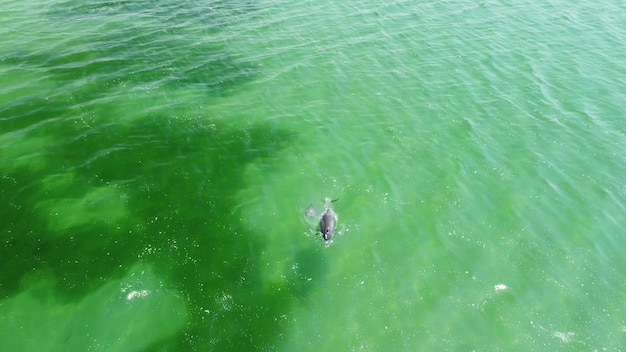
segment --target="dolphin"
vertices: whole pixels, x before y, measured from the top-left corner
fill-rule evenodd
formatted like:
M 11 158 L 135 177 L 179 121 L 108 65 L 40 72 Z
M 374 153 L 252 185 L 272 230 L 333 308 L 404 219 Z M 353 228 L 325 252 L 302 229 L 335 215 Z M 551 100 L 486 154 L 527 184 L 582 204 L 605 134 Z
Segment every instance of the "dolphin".
M 322 236 L 325 241 L 325 245 L 328 246 L 331 242 L 337 223 L 338 217 L 336 213 L 332 210 L 331 204 L 332 200 L 329 198 L 325 198 L 325 209 L 320 219 L 320 228 Z

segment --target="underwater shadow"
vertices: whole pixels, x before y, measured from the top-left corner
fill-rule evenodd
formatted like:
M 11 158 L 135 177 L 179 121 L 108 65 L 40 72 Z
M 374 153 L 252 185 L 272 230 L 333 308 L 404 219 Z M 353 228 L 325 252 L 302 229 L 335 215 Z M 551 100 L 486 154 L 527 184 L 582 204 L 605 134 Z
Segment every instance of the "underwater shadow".
M 159 116 L 122 130 L 113 128 L 84 136 L 50 148 L 56 165 L 38 173 L 27 169 L 12 170 L 11 176 L 0 183 L 6 217 L 1 229 L 5 246 L 0 248 L 0 268 L 5 274 L 0 280 L 0 292 L 5 298 L 20 292 L 19 281 L 30 273 L 42 270 L 53 272 L 57 280 L 56 295 L 62 302 L 77 302 L 110 280 L 122 278 L 136 262 L 148 263 L 186 301 L 189 319 L 185 329 L 173 338 L 157 342 L 148 350 L 203 350 L 210 349 L 228 351 L 271 349 L 275 338 L 285 326 L 281 319 L 295 301 L 306 297 L 307 285 L 273 290 L 261 281 L 259 257 L 265 244 L 233 215 L 234 195 L 246 184 L 242 176 L 247 165 L 263 158 L 270 158 L 292 141 L 294 136 L 275 126 L 260 125 L 238 130 L 216 126 L 203 128 L 187 121 L 172 125 L 166 116 Z M 112 186 L 124 195 L 126 214 L 113 222 L 87 222 L 54 227 L 31 205 L 41 198 L 81 199 L 89 189 Z M 70 169 L 72 182 L 42 194 L 41 181 L 49 172 L 62 174 Z M 116 150 L 104 155 L 101 150 Z
M 0 121 L 0 129 L 6 133 L 21 131 L 24 142 L 41 149 L 35 160 L 12 166 L 9 160 L 0 161 L 3 176 L 0 180 L 0 234 L 3 244 L 0 248 L 0 297 L 8 298 L 22 292 L 21 282 L 33 272 L 52 272 L 56 281 L 55 298 L 63 303 L 78 302 L 111 280 L 122 278 L 138 262 L 147 264 L 186 302 L 189 319 L 185 329 L 174 337 L 156 341 L 148 350 L 212 350 L 229 351 L 273 349 L 275 338 L 287 325 L 281 318 L 295 301 L 306 296 L 307 285 L 274 291 L 262 282 L 259 259 L 265 244 L 233 214 L 234 196 L 245 185 L 244 172 L 251 163 L 274 156 L 295 138 L 292 134 L 271 123 L 253 125 L 247 128 L 232 128 L 208 115 L 192 120 L 174 120 L 170 114 L 158 112 L 118 124 L 119 117 L 108 109 L 116 103 L 93 104 L 128 82 L 137 85 L 157 83 L 158 89 L 201 88 L 208 98 L 233 94 L 255 78 L 258 66 L 226 50 L 223 45 L 209 42 L 192 45 L 180 37 L 134 27 L 84 38 L 75 43 L 77 48 L 89 41 L 91 50 L 42 53 L 14 52 L 3 58 L 2 64 L 27 70 L 47 72 L 59 87 L 52 97 L 20 97 L 0 110 L 7 119 Z M 134 2 L 102 1 L 80 8 L 93 16 L 90 21 L 116 14 L 125 15 Z M 178 9 L 171 18 L 173 29 L 186 21 L 189 9 Z M 189 55 L 182 57 L 166 50 L 177 45 L 189 46 Z M 206 31 L 223 30 L 229 21 L 216 20 Z M 79 122 L 76 115 L 94 116 L 87 125 Z M 241 7 L 233 6 L 225 10 L 241 15 Z M 138 60 L 146 70 L 135 70 Z

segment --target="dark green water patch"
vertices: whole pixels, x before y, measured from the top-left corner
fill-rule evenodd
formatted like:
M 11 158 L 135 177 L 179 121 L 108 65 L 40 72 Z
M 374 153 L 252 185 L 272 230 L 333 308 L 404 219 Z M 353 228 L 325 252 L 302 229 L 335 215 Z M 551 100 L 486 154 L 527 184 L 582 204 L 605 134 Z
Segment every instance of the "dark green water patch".
M 50 146 L 45 169 L 19 168 L 5 172 L 1 192 L 4 217 L 1 224 L 3 245 L 0 249 L 1 268 L 5 273 L 0 282 L 0 295 L 10 297 L 21 291 L 20 280 L 33 272 L 52 272 L 58 283 L 55 287 L 57 298 L 64 302 L 78 302 L 111 279 L 119 279 L 138 262 L 148 263 L 177 290 L 188 304 L 190 318 L 185 334 L 167 344 L 185 350 L 209 345 L 221 350 L 255 349 L 270 343 L 276 332 L 272 319 L 288 308 L 293 292 L 260 293 L 257 257 L 264 245 L 250 231 L 242 228 L 237 218 L 231 215 L 231 198 L 243 185 L 242 174 L 245 166 L 257 159 L 270 156 L 285 146 L 291 139 L 289 134 L 272 126 L 259 126 L 241 130 L 217 127 L 201 128 L 201 124 L 184 121 L 174 123 L 166 116 L 157 116 L 132 125 L 102 125 L 76 139 L 70 121 L 58 122 L 56 127 L 46 130 L 52 140 L 63 141 Z
M 212 30 L 224 30 L 224 22 L 203 25 L 201 12 L 181 10 L 167 18 L 167 7 L 151 17 L 136 11 L 141 21 L 170 21 L 167 31 L 150 30 L 128 21 L 138 5 L 133 2 L 104 2 L 81 6 L 55 6 L 49 19 L 65 17 L 64 27 L 101 28 L 67 40 L 59 37 L 50 50 L 36 51 L 15 50 L 4 53 L 1 65 L 19 69 L 14 78 L 26 77 L 48 87 L 48 92 L 2 90 L 8 104 L 1 107 L 0 204 L 0 270 L 5 273 L 0 280 L 0 295 L 11 309 L 18 309 L 32 296 L 43 302 L 55 302 L 57 308 L 32 313 L 36 318 L 67 310 L 63 323 L 94 306 L 96 310 L 91 316 L 125 314 L 111 296 L 113 288 L 149 271 L 146 283 L 161 286 L 164 308 L 153 312 L 153 321 L 174 311 L 186 323 L 184 329 L 158 336 L 148 339 L 148 350 L 268 350 L 285 324 L 277 323 L 296 301 L 306 296 L 309 286 L 269 288 L 261 282 L 260 264 L 264 243 L 233 214 L 234 196 L 245 184 L 242 176 L 248 164 L 272 156 L 292 142 L 294 135 L 272 124 L 240 126 L 247 116 L 210 116 L 200 107 L 216 97 L 234 94 L 257 76 L 257 65 L 210 39 Z M 90 320 L 77 320 L 75 330 L 59 328 L 64 340 L 85 350 L 91 346 L 70 331 L 89 332 Z M 133 320 L 112 322 L 105 327 L 90 332 L 100 336 L 109 329 L 134 330 Z M 186 40 L 185 30 L 207 33 L 206 41 Z M 193 107 L 176 99 L 189 93 L 201 99 Z M 129 300 L 149 293 L 122 287 Z M 244 6 L 225 9 L 242 17 L 251 8 Z M 183 26 L 189 20 L 198 22 L 196 27 Z M 178 301 L 162 292 L 174 292 Z M 54 331 L 43 331 L 41 336 L 54 335 Z M 180 300 L 185 303 L 185 311 L 180 313 Z

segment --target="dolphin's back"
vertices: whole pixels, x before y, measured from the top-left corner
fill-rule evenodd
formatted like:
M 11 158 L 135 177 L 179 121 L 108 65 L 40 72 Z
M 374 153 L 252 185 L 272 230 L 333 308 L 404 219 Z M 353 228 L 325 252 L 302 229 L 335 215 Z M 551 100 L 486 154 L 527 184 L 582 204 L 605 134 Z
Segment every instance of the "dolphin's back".
M 337 216 L 331 208 L 327 208 L 324 212 L 321 218 L 320 223 L 321 232 L 323 237 L 325 241 L 329 241 L 331 239 L 335 229 L 337 221 Z

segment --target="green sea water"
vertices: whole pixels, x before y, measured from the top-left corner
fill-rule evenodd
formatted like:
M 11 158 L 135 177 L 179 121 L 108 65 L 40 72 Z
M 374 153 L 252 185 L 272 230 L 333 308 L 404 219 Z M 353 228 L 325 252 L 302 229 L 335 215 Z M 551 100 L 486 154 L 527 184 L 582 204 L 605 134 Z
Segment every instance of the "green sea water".
M 46 2 L 0 0 L 0 351 L 624 351 L 626 346 L 626 3 L 615 0 L 354 1 L 56 0 Z M 321 212 L 324 197 L 331 197 L 339 220 L 333 243 L 328 248 L 315 232 L 316 220 L 303 214 L 311 203 Z

